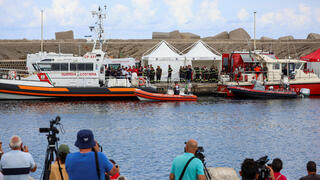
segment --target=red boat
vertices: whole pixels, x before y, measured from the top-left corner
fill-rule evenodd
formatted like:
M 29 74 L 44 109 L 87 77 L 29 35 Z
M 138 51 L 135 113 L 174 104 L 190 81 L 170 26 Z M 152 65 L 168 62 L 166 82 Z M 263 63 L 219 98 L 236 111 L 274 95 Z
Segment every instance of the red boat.
M 307 65 L 306 61 L 297 60 L 291 59 L 279 59 L 272 54 L 266 52 L 257 51 L 253 52 L 235 52 L 230 55 L 228 54 L 223 54 L 222 72 L 220 76 L 220 81 L 218 85 L 218 93 L 228 96 L 234 96 L 234 93 L 227 88 L 230 86 L 238 86 L 251 89 L 253 88 L 253 84 L 251 82 L 252 78 L 260 82 L 265 85 L 266 89 L 272 86 L 276 90 L 281 90 L 286 79 L 290 85 L 290 91 L 295 91 L 298 95 L 302 88 L 310 89 L 310 96 L 320 96 L 320 78 L 316 74 L 311 71 L 307 69 Z M 257 67 L 259 66 L 258 71 L 254 68 Z
M 193 95 L 185 94 L 187 95 L 172 95 L 168 94 L 154 93 L 148 92 L 138 89 L 136 89 L 134 93 L 140 100 L 157 101 L 197 101 L 197 96 Z

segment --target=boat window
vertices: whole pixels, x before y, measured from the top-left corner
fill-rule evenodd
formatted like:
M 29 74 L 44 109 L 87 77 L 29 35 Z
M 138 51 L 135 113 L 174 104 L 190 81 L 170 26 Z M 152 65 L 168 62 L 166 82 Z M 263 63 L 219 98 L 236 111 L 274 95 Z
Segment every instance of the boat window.
M 38 65 L 35 63 L 32 64 L 32 65 L 36 71 L 39 71 Z
M 70 63 L 70 71 L 76 71 L 77 69 L 77 64 L 75 63 Z
M 273 69 L 275 70 L 279 70 L 280 68 L 280 64 L 273 64 Z
M 70 63 L 70 71 L 93 71 L 93 63 Z
M 39 67 L 41 71 L 51 71 L 51 65 L 53 64 L 38 64 Z
M 85 64 L 83 63 L 78 63 L 80 64 L 76 64 L 78 65 L 77 70 L 80 71 L 85 71 Z
M 88 71 L 93 71 L 93 63 L 86 63 L 85 66 L 85 70 Z
M 60 64 L 52 64 L 51 67 L 51 71 L 60 71 Z
M 50 62 L 54 60 L 52 59 L 45 59 L 41 60 L 41 62 Z
M 61 69 L 60 67 L 61 71 L 68 71 L 68 63 L 61 63 Z

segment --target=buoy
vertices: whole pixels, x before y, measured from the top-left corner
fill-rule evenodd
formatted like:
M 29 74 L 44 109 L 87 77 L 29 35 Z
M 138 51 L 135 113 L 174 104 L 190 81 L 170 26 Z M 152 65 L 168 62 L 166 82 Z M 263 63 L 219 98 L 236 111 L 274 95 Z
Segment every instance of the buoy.
M 16 71 L 10 70 L 8 73 L 9 79 L 15 79 L 17 74 L 16 75 Z
M 145 85 L 145 81 L 146 82 L 144 78 L 139 78 L 139 86 L 141 86 Z

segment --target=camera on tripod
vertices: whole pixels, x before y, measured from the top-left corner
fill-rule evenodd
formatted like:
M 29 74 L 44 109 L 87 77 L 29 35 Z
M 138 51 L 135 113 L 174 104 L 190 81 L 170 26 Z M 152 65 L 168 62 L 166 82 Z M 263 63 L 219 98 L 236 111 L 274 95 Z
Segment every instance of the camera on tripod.
M 48 133 L 52 132 L 52 134 L 58 134 L 59 132 L 59 130 L 53 125 L 59 125 L 61 120 L 60 116 L 57 116 L 55 119 L 50 121 L 50 128 L 39 128 L 39 132 L 42 133 Z
M 59 158 L 59 154 L 57 153 L 59 137 L 58 139 L 57 134 L 59 134 L 59 131 L 57 127 L 56 126 L 60 125 L 60 130 L 61 130 L 63 134 L 64 132 L 61 122 L 60 124 L 61 119 L 58 115 L 56 118 L 50 121 L 50 127 L 48 128 L 39 128 L 39 132 L 42 133 L 48 133 L 47 135 L 48 145 L 47 147 L 45 160 L 43 172 L 41 178 L 41 179 L 45 180 L 49 180 L 50 173 L 51 171 L 50 166 L 51 168 L 51 163 L 55 160 L 54 156 L 55 154 L 56 158 Z M 62 173 L 59 161 L 57 161 L 58 163 L 60 175 L 62 180 L 64 179 Z
M 270 170 L 266 167 L 266 163 L 269 161 L 268 156 L 265 156 L 260 158 L 256 161 L 255 161 L 257 165 L 259 174 L 259 176 L 258 180 L 264 180 L 270 176 Z M 269 163 L 268 166 L 270 166 Z

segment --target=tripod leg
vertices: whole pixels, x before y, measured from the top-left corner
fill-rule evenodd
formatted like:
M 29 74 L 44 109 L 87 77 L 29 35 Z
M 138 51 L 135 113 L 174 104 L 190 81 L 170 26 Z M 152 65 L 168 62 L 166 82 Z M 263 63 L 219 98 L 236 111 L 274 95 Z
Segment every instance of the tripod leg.
M 49 144 L 46 151 L 45 163 L 44 165 L 43 176 L 43 180 L 49 180 L 50 173 L 50 169 L 51 163 L 50 158 L 51 152 L 50 154 L 50 149 Z

